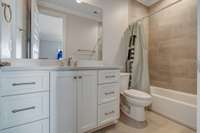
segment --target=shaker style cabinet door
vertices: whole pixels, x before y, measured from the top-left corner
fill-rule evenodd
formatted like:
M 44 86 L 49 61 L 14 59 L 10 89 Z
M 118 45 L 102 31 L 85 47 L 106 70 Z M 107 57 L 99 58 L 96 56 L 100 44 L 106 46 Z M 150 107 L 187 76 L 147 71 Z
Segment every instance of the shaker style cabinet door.
M 76 76 L 76 72 L 72 72 L 68 71 L 68 72 L 63 71 L 61 72 L 51 72 L 50 77 L 50 133 L 77 133 L 76 130 L 76 93 L 77 83 Z
M 37 121 L 33 123 L 28 124 L 15 127 L 6 129 L 1 131 L 0 132 L 1 133 L 49 133 L 49 119 L 44 119 L 46 120 Z
M 97 105 L 97 72 L 95 71 L 80 71 L 78 74 L 78 85 L 77 92 L 78 104 L 77 109 L 78 115 L 77 113 L 78 119 L 77 117 L 78 123 L 78 133 L 83 133 L 97 127 Z

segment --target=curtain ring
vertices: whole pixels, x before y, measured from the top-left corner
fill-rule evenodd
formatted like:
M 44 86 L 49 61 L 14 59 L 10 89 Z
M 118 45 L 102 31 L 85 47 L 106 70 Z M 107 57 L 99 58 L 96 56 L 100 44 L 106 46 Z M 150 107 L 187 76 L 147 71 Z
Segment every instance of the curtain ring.
M 3 13 L 4 11 L 4 18 L 7 23 L 11 23 L 12 19 L 12 11 L 11 6 L 5 3 L 2 3 L 2 7 L 4 8 L 3 11 L 4 9 Z M 7 12 L 7 8 L 9 12 L 9 18 L 6 13 Z

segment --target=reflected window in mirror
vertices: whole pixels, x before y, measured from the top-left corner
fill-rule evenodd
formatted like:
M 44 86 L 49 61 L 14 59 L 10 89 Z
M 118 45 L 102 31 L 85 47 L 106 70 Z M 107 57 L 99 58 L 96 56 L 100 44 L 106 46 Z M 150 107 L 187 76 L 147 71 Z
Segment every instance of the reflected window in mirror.
M 51 16 L 48 14 L 40 13 L 39 16 L 39 20 L 40 34 L 39 41 L 40 39 L 39 52 L 39 59 L 56 59 L 57 57 L 58 52 L 61 50 L 63 51 L 64 46 L 63 35 L 64 26 L 64 21 L 62 17 L 52 16 Z

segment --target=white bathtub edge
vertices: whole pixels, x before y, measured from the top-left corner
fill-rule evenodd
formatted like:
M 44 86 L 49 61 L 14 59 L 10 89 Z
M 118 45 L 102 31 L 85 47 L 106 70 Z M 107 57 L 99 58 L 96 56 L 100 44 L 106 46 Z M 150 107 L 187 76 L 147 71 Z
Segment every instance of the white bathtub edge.
M 162 90 L 162 88 L 156 87 L 150 87 L 154 89 L 152 92 L 152 96 L 153 100 L 152 107 L 151 106 L 152 111 L 153 111 L 177 122 L 187 126 L 193 129 L 196 129 L 196 112 L 197 106 L 192 103 L 187 103 L 183 101 L 177 100 L 179 96 L 183 95 L 185 96 L 189 96 L 186 98 L 195 98 L 191 96 L 193 95 L 191 94 L 190 94 L 168 90 L 163 90 L 164 91 L 169 91 L 167 92 L 168 94 L 172 93 L 177 95 L 177 99 L 172 99 L 169 95 L 169 97 L 165 95 L 165 96 L 160 94 L 156 94 L 156 90 L 155 89 L 159 89 L 159 91 L 163 91 Z M 193 100 L 188 100 L 190 101 L 194 100 L 192 99 Z

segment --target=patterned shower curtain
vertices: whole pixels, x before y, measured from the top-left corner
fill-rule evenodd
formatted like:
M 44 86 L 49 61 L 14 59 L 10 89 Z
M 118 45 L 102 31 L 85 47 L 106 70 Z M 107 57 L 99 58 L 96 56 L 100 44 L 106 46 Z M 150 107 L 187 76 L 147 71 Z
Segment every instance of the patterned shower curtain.
M 129 26 L 127 30 L 129 42 L 128 47 L 128 55 L 126 63 L 126 72 L 130 73 L 129 89 L 135 89 L 147 92 L 149 93 L 150 91 L 149 71 L 148 62 L 148 48 L 147 44 L 145 40 L 144 27 L 142 22 L 137 22 Z

